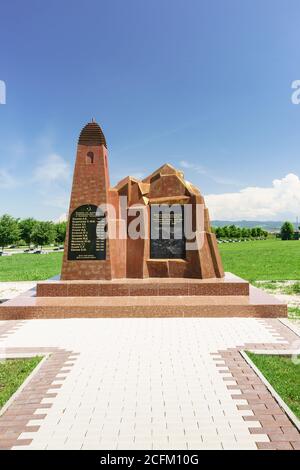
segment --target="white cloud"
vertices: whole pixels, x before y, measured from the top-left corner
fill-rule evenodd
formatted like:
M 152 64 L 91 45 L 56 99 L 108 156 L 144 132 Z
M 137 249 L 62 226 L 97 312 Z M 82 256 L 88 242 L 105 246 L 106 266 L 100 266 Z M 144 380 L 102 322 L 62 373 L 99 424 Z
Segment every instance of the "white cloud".
M 63 210 L 67 208 L 69 202 L 70 194 L 62 188 L 57 187 L 56 186 L 54 191 L 45 190 L 41 191 L 41 194 L 43 198 L 42 201 L 43 205 L 53 207 L 55 207 Z
M 12 188 L 16 186 L 17 182 L 13 176 L 8 173 L 5 169 L 0 169 L 0 188 L 3 189 L 8 189 Z
M 207 170 L 202 166 L 198 165 L 196 165 L 185 160 L 181 160 L 179 163 L 182 168 L 187 169 L 191 169 L 195 171 L 200 174 L 207 174 Z
M 54 153 L 47 156 L 36 168 L 34 172 L 34 180 L 44 184 L 48 182 L 65 181 L 69 179 L 70 175 L 70 167 L 69 163 L 64 160 L 60 155 Z
M 142 172 L 131 172 L 130 175 L 131 177 L 141 180 L 144 178 L 145 178 L 146 175 Z
M 214 220 L 239 220 L 243 219 L 252 220 L 282 220 L 288 218 L 293 219 L 297 216 L 300 216 L 300 178 L 291 172 L 281 179 L 275 179 L 272 183 L 272 187 L 246 187 L 238 192 L 219 194 L 210 194 L 205 197 L 206 204 L 210 212 L 210 218 Z
M 206 176 L 217 184 L 235 186 L 240 186 L 242 185 L 238 182 L 232 179 L 221 176 L 219 176 L 205 168 L 204 166 L 195 164 L 191 162 L 189 162 L 185 160 L 180 160 L 179 165 L 184 169 L 190 170 L 196 173 L 202 175 L 206 175 Z
M 136 168 L 137 169 L 132 169 L 128 168 L 123 171 L 121 171 L 123 170 L 118 168 L 116 172 L 112 170 L 110 174 L 111 178 L 111 182 L 112 186 L 115 186 L 119 181 L 123 180 L 126 176 L 130 176 L 139 180 L 142 180 L 146 176 L 145 172 Z
M 68 220 L 67 213 L 62 213 L 64 214 L 61 214 L 58 218 L 54 219 L 54 223 L 58 223 L 65 222 Z
M 41 197 L 41 201 L 44 206 L 56 207 L 65 210 L 68 204 L 70 195 L 69 188 L 71 181 L 70 177 L 71 175 L 69 163 L 63 159 L 59 154 L 52 153 L 42 160 L 40 164 L 35 168 L 33 175 L 33 181 L 36 185 L 39 193 Z

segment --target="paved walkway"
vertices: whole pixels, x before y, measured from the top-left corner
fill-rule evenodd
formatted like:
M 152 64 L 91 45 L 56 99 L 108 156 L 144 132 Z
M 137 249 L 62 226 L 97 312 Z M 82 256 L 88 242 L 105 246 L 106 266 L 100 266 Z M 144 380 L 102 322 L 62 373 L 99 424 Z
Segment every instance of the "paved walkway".
M 296 448 L 300 441 L 299 434 L 256 376 L 246 365 L 238 350 L 245 347 L 274 348 L 288 348 L 297 336 L 277 320 L 263 320 L 247 318 L 181 318 L 91 319 L 35 320 L 23 322 L 0 322 L 0 354 L 51 353 L 34 377 L 0 418 L 0 448 L 53 449 L 245 449 L 270 448 Z
M 6 300 L 11 299 L 16 297 L 22 293 L 28 291 L 28 290 L 33 288 L 37 285 L 35 281 L 17 281 L 15 282 L 0 282 L 0 302 Z

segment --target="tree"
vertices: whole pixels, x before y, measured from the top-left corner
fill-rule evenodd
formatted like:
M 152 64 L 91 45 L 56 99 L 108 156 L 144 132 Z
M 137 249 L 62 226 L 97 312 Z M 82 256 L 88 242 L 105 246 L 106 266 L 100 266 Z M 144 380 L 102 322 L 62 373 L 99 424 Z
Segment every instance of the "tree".
M 283 225 L 281 226 L 281 230 L 280 232 L 282 241 L 283 240 L 289 240 L 293 239 L 294 229 L 293 225 L 291 222 L 287 221 L 283 223 Z
M 43 222 L 37 222 L 34 227 L 33 229 L 31 238 L 34 243 L 38 246 L 39 245 L 42 247 L 47 244 L 53 243 L 55 239 L 56 234 L 55 225 L 51 222 L 47 222 L 49 221 Z
M 246 238 L 249 237 L 249 229 L 245 227 L 244 226 L 241 230 L 241 236 L 242 238 Z
M 223 228 L 221 227 L 217 227 L 215 230 L 216 236 L 218 239 L 223 237 L 224 236 L 223 233 Z
M 223 236 L 226 238 L 230 237 L 229 236 L 229 231 L 228 226 L 225 225 L 223 228 Z
M 14 243 L 18 241 L 20 237 L 20 232 L 18 224 L 18 220 L 7 214 L 4 214 L 0 219 L 0 245 L 4 250 L 4 247 L 10 244 Z
M 235 233 L 235 237 L 239 239 L 240 237 L 241 239 L 241 235 L 242 231 L 240 227 L 236 227 Z
M 56 234 L 55 241 L 58 243 L 64 243 L 66 235 L 66 227 L 67 223 L 65 222 L 62 222 L 55 224 Z
M 260 237 L 261 235 L 262 229 L 260 227 L 256 227 L 256 237 Z
M 20 233 L 21 239 L 25 241 L 28 246 L 30 247 L 32 240 L 32 233 L 35 226 L 38 222 L 35 219 L 31 218 L 26 218 L 28 219 L 24 219 L 19 222 Z

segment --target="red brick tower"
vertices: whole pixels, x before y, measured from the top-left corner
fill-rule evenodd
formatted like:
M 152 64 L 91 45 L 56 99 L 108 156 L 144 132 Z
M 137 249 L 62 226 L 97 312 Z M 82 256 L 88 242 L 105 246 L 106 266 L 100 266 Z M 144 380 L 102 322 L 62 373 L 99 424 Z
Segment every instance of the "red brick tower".
M 100 127 L 96 122 L 92 121 L 83 128 L 79 137 L 71 196 L 66 239 L 61 278 L 63 280 L 90 280 L 111 279 L 115 277 L 124 277 L 125 271 L 125 259 L 123 260 L 117 245 L 118 240 L 104 239 L 104 231 L 110 228 L 105 228 L 105 213 L 99 213 L 98 205 L 110 203 L 118 207 L 118 194 L 116 190 L 110 189 L 109 182 L 107 145 L 105 137 Z M 96 237 L 96 233 L 100 233 L 100 237 Z M 114 217 L 109 220 L 114 223 Z

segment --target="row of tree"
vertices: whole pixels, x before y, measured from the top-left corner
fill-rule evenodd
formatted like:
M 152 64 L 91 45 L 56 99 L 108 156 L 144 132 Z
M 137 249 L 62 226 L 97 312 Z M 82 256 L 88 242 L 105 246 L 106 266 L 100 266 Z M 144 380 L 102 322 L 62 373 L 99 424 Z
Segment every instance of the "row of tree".
M 290 240 L 299 239 L 299 232 L 297 229 L 295 232 L 294 227 L 294 226 L 291 222 L 287 221 L 283 223 L 283 224 L 281 227 L 280 236 L 282 240 Z M 297 228 L 300 229 L 300 227 Z
M 54 243 L 59 244 L 64 243 L 66 232 L 66 222 L 56 223 L 48 221 L 39 221 L 32 218 L 22 219 L 17 219 L 5 213 L 0 219 L 0 247 L 4 248 L 5 247 L 13 244 L 20 245 L 26 245 L 29 247 L 33 244 L 36 246 L 42 246 Z
M 268 236 L 268 232 L 259 227 L 248 228 L 244 227 L 243 228 L 233 225 L 226 225 L 222 227 L 214 227 L 213 230 L 215 233 L 217 238 L 220 239 L 224 238 L 227 239 L 235 239 L 256 238 L 265 238 Z
M 66 222 L 56 223 L 48 221 L 39 221 L 33 218 L 17 219 L 5 213 L 0 219 L 0 247 L 4 248 L 6 246 L 14 244 L 19 245 L 26 245 L 30 247 L 33 243 L 36 246 L 42 246 L 54 243 L 59 244 L 64 243 L 66 234 Z M 221 227 L 214 227 L 213 229 L 218 239 L 223 239 L 267 238 L 268 232 L 259 227 L 249 228 L 243 227 L 243 228 L 233 225 L 228 225 Z M 296 238 L 293 224 L 287 221 L 282 224 L 280 235 L 283 240 L 290 240 Z

